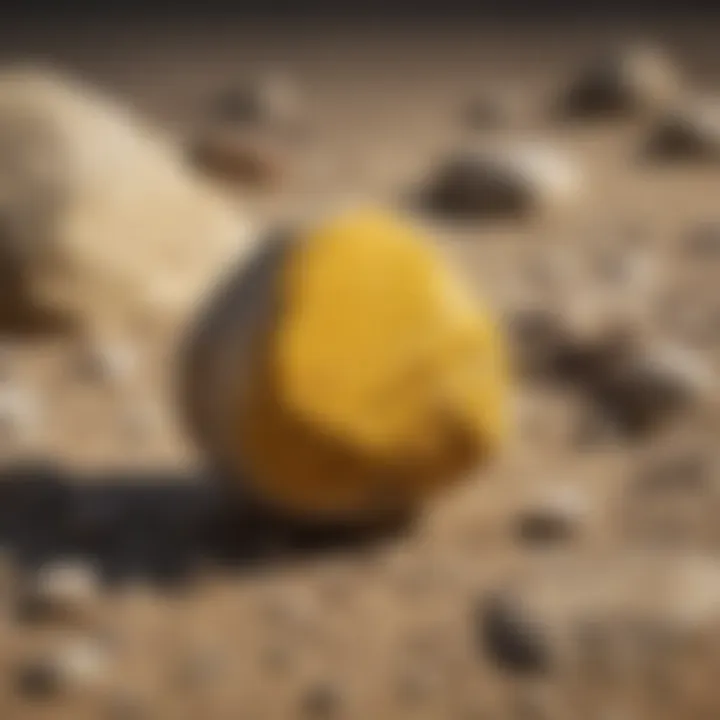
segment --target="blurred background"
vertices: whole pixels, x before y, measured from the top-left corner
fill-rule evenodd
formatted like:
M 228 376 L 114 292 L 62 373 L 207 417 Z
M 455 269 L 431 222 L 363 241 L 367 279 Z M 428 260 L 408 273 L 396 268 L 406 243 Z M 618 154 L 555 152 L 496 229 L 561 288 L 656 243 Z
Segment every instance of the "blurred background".
M 331 3 L 94 3 L 7 2 L 0 41 L 0 718 L 102 719 L 434 718 L 538 720 L 720 718 L 720 564 L 717 372 L 720 368 L 720 54 L 714 3 L 531 0 Z M 235 387 L 213 362 L 236 351 L 231 328 L 260 313 L 263 297 L 241 297 L 190 351 L 186 341 L 231 265 L 242 264 L 266 228 L 343 204 L 386 205 L 421 222 L 489 311 L 506 339 L 513 370 L 508 396 L 514 427 L 501 454 L 400 522 L 371 527 L 283 520 L 237 497 L 237 479 L 218 479 L 224 400 Z

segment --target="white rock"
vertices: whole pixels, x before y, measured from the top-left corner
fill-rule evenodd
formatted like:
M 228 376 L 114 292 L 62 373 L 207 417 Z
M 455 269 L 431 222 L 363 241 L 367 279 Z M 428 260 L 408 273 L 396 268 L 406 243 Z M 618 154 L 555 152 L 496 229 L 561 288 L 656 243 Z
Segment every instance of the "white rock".
M 60 696 L 95 693 L 104 689 L 109 679 L 109 658 L 100 645 L 87 638 L 77 638 L 69 640 L 64 640 L 42 654 L 26 657 L 20 664 L 17 671 L 17 685 L 20 692 L 24 695 L 37 698 L 54 698 Z
M 0 72 L 0 226 L 4 228 L 0 266 L 22 269 L 23 284 L 16 289 L 14 302 L 49 308 L 82 326 L 134 325 L 151 319 L 182 316 L 243 246 L 243 226 L 237 211 L 186 166 L 181 150 L 127 109 L 78 82 L 41 69 L 10 68 Z M 175 291 L 157 293 L 158 282 L 171 284 Z
M 98 687 L 107 678 L 108 670 L 108 658 L 106 653 L 99 644 L 90 640 L 84 639 L 68 643 L 57 652 L 56 659 L 68 684 L 83 689 L 90 689 Z
M 19 611 L 30 618 L 49 618 L 72 619 L 85 616 L 100 596 L 100 580 L 97 572 L 92 565 L 78 561 L 55 561 L 40 567 L 21 594 Z

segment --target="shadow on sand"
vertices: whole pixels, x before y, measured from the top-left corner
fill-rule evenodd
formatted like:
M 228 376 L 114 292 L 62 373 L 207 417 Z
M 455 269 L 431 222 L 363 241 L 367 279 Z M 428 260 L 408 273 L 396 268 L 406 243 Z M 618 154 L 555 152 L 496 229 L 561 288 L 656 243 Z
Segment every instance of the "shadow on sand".
M 305 527 L 274 516 L 253 504 L 229 499 L 220 484 L 191 475 L 137 474 L 111 474 L 101 477 L 73 477 L 54 465 L 37 463 L 0 468 L 0 545 L 8 551 L 21 569 L 30 570 L 48 561 L 71 558 L 86 558 L 97 566 L 105 581 L 111 584 L 140 579 L 169 587 L 190 580 L 196 568 L 212 566 L 231 572 L 242 572 L 343 550 L 348 551 L 383 542 L 402 530 L 398 524 L 383 528 Z

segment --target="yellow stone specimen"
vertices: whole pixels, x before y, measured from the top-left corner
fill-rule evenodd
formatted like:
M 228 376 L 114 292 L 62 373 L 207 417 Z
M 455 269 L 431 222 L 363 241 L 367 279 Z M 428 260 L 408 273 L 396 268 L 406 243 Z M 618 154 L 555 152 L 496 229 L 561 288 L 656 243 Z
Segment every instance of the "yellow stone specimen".
M 233 455 L 259 497 L 288 513 L 311 519 L 344 519 L 382 517 L 411 510 L 420 500 L 454 480 L 498 448 L 506 430 L 506 360 L 500 332 L 490 315 L 454 276 L 433 244 L 411 223 L 381 211 L 355 211 L 336 216 L 294 236 L 273 279 L 276 309 L 250 365 L 250 381 L 231 410 Z

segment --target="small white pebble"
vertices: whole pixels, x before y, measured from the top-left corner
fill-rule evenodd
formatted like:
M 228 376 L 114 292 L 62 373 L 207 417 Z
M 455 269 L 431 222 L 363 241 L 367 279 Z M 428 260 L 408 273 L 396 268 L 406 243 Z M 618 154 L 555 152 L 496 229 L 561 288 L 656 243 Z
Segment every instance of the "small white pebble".
M 108 674 L 108 659 L 107 654 L 100 644 L 88 639 L 77 639 L 62 647 L 57 651 L 56 660 L 61 669 L 62 675 L 70 687 L 81 689 L 94 689 L 104 682 Z
M 0 389 L 0 435 L 3 439 L 19 442 L 30 442 L 37 438 L 42 422 L 42 409 L 38 397 L 29 390 L 12 385 L 6 385 Z
M 43 654 L 25 659 L 17 669 L 17 686 L 20 693 L 28 697 L 48 698 L 77 693 L 95 692 L 105 687 L 109 677 L 109 664 L 107 655 L 99 645 L 86 637 L 67 641 Z
M 101 342 L 91 344 L 84 349 L 80 361 L 80 370 L 83 376 L 106 382 L 115 383 L 125 381 L 136 372 L 138 365 L 138 354 L 136 348 L 131 343 L 109 342 Z
M 47 564 L 38 570 L 29 585 L 21 595 L 21 604 L 20 611 L 31 618 L 56 617 L 74 617 L 83 615 L 100 595 L 100 585 L 98 573 L 91 564 L 78 561 L 65 561 Z
M 518 521 L 518 534 L 527 542 L 539 544 L 570 539 L 578 535 L 587 524 L 591 509 L 588 497 L 578 487 L 562 486 L 550 490 L 521 512 Z

